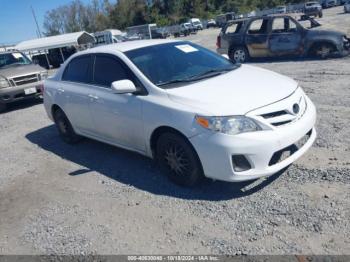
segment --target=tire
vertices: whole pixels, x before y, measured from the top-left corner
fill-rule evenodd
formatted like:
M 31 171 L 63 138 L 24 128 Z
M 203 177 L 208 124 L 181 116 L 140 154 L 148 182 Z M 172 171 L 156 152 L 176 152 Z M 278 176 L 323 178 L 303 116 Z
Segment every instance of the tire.
M 322 18 L 323 17 L 323 13 L 321 11 L 319 14 L 319 18 Z
M 228 55 L 231 61 L 235 63 L 244 63 L 248 61 L 249 61 L 249 55 L 248 50 L 244 47 L 236 47 L 231 49 Z
M 61 109 L 57 109 L 54 113 L 53 117 L 57 128 L 60 135 L 63 140 L 64 141 L 69 144 L 74 144 L 78 143 L 81 139 L 81 137 L 75 133 L 75 132 L 69 120 L 65 114 Z
M 162 172 L 166 174 L 171 181 L 178 185 L 186 187 L 192 187 L 198 184 L 204 176 L 203 173 L 201 164 L 197 155 L 193 148 L 186 139 L 181 136 L 174 133 L 163 133 L 158 139 L 156 147 L 156 158 Z
M 335 48 L 332 44 L 326 43 L 318 43 L 320 44 L 315 44 L 315 46 L 311 48 L 311 53 L 312 55 L 321 59 L 325 59 L 329 58 L 332 54 L 334 52 Z
M 6 110 L 7 106 L 5 103 L 0 103 L 0 113 L 2 113 Z

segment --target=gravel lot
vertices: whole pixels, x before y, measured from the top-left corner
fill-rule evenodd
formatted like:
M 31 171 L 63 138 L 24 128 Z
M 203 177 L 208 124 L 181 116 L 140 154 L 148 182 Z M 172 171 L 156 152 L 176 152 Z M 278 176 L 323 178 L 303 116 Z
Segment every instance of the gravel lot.
M 313 148 L 299 161 L 284 172 L 277 174 L 258 185 L 246 183 L 235 184 L 207 181 L 197 189 L 183 189 L 172 184 L 158 172 L 152 161 L 136 154 L 89 140 L 75 146 L 66 145 L 59 138 L 55 128 L 47 118 L 42 104 L 30 101 L 11 106 L 8 112 L 0 115 L 0 164 L 0 254 L 216 254 L 350 254 L 350 129 L 350 57 L 324 61 L 310 60 L 306 61 L 298 60 L 271 61 L 255 65 L 276 71 L 298 80 L 318 108 L 318 138 Z M 326 10 L 321 23 L 350 33 L 350 15 L 340 14 L 343 10 L 339 7 Z M 187 38 L 213 49 L 218 30 L 212 29 Z

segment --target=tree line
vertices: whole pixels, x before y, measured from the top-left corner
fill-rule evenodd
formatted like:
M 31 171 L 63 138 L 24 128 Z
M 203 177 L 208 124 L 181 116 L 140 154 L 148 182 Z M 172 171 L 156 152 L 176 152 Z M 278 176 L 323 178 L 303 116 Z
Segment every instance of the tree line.
M 228 12 L 245 13 L 257 9 L 262 10 L 266 8 L 271 8 L 280 5 L 286 4 L 285 0 L 117 0 L 117 2 L 112 4 L 109 0 L 91 0 L 89 4 L 85 4 L 79 0 L 73 0 L 69 3 L 58 7 L 47 12 L 44 19 L 44 34 L 48 36 L 80 31 L 94 32 L 104 30 L 108 28 L 114 28 L 122 30 L 129 26 L 151 23 L 157 23 L 158 26 L 162 26 L 185 22 L 189 17 L 210 18 L 214 18 L 217 14 Z M 287 3 L 296 3 L 305 2 L 302 0 L 292 0 Z

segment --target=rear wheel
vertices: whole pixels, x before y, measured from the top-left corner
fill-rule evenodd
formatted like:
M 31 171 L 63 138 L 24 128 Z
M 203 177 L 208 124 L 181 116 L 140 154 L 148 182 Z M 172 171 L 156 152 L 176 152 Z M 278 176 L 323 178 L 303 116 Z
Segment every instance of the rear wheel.
M 322 18 L 323 16 L 323 12 L 320 12 L 319 14 L 319 18 Z
M 244 63 L 248 61 L 249 59 L 249 55 L 248 50 L 244 47 L 235 47 L 230 50 L 229 54 L 228 54 L 231 61 L 235 63 Z
M 159 138 L 157 142 L 156 153 L 157 160 L 162 172 L 166 174 L 172 182 L 182 186 L 191 187 L 199 183 L 203 177 L 203 173 L 201 164 L 196 153 L 192 147 L 187 140 L 181 136 L 173 133 L 163 133 Z
M 64 112 L 60 109 L 56 109 L 58 110 L 55 110 L 54 115 L 53 115 L 56 126 L 61 137 L 65 142 L 69 144 L 73 144 L 78 143 L 81 139 L 81 137 L 75 133 L 71 124 Z

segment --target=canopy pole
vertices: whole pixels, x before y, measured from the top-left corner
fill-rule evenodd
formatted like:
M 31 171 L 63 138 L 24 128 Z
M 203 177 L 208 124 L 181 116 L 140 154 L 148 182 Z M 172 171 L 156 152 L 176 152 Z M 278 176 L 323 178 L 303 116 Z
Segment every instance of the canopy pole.
M 59 48 L 62 59 L 63 63 L 65 61 L 64 56 L 62 50 L 62 48 Z
M 47 53 L 45 50 L 45 55 L 48 66 L 48 69 L 50 69 L 50 64 L 49 59 L 47 55 Z

